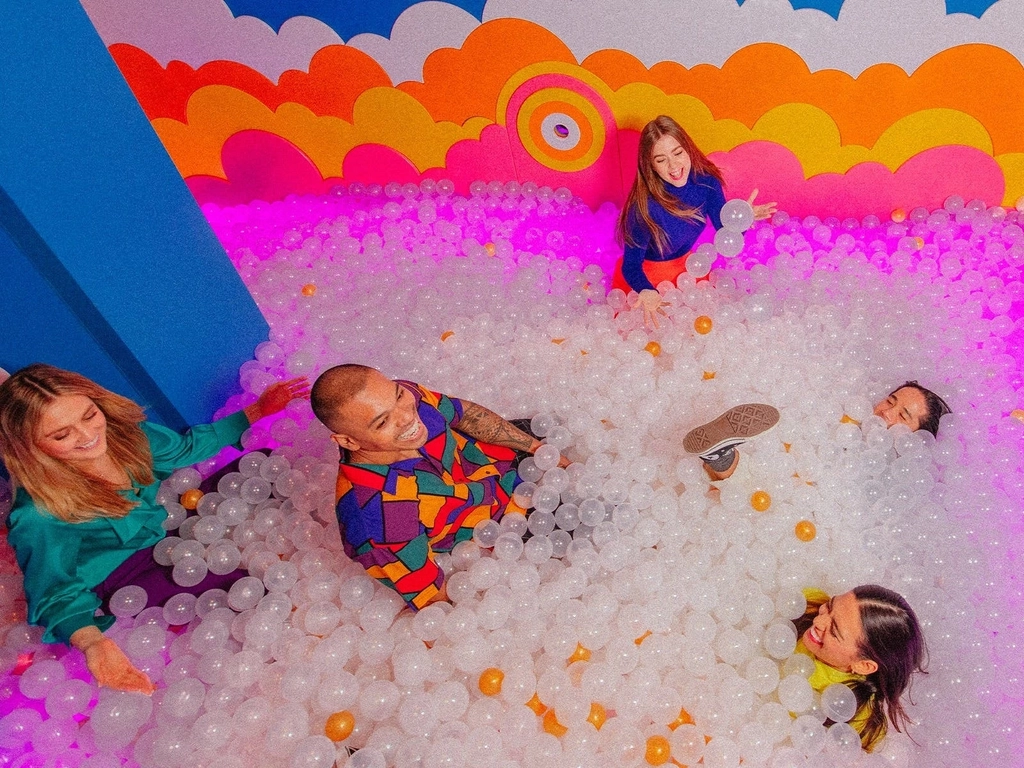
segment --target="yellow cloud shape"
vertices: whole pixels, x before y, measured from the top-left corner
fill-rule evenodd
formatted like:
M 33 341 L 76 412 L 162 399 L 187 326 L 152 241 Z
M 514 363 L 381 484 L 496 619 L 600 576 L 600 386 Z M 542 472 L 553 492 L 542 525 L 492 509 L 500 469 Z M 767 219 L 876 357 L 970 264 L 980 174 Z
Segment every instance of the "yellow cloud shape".
M 968 145 L 990 155 L 994 152 L 990 135 L 980 122 L 965 113 L 949 109 L 934 109 L 922 110 L 903 117 L 884 131 L 872 148 L 842 143 L 839 127 L 830 116 L 819 108 L 806 104 L 788 104 L 774 108 L 757 121 L 752 131 L 753 137 L 775 142 L 787 147 L 800 159 L 806 177 L 828 172 L 846 173 L 854 164 L 871 161 L 878 162 L 895 171 L 910 158 L 930 148 L 948 145 Z
M 748 141 L 759 140 L 771 141 L 786 147 L 799 159 L 807 177 L 829 172 L 844 173 L 856 164 L 870 161 L 879 162 L 894 171 L 914 155 L 936 146 L 951 145 L 971 146 L 991 155 L 994 150 L 989 133 L 977 119 L 965 113 L 950 109 L 929 109 L 916 112 L 900 119 L 883 132 L 872 148 L 843 143 L 838 124 L 823 110 L 810 104 L 792 103 L 778 106 L 765 113 L 750 130 L 738 121 L 726 119 L 716 120 L 706 105 L 698 99 L 687 95 L 668 95 L 655 86 L 644 83 L 632 83 L 614 92 L 609 101 L 620 128 L 640 131 L 653 114 L 669 114 L 682 125 L 706 153 L 730 150 Z M 1016 168 L 1014 156 L 1008 156 L 1005 167 Z
M 993 146 L 990 134 L 977 119 L 963 112 L 942 108 L 919 110 L 902 118 L 885 130 L 871 150 L 872 158 L 894 170 L 913 156 L 927 149 L 947 145 L 961 145 L 973 147 L 989 155 L 993 155 Z
M 221 149 L 229 136 L 244 130 L 263 130 L 288 140 L 306 154 L 325 177 L 339 174 L 345 156 L 353 147 L 369 143 L 387 146 L 403 154 L 420 170 L 443 165 L 446 153 L 453 143 L 468 138 L 476 139 L 490 121 L 474 117 L 461 126 L 447 122 L 435 123 L 423 106 L 410 96 L 396 89 L 380 87 L 366 90 L 355 102 L 352 123 L 330 116 L 318 116 L 302 105 L 284 102 L 275 112 L 252 96 L 230 86 L 214 85 L 199 89 L 189 98 L 186 124 L 165 117 L 152 120 L 153 126 L 182 176 L 205 175 L 226 178 L 221 162 Z
M 755 138 L 750 130 L 740 122 L 728 119 L 716 120 L 706 105 L 698 99 L 684 94 L 668 95 L 655 86 L 645 83 L 631 83 L 614 92 L 608 100 L 619 128 L 640 131 L 653 115 L 664 114 L 674 118 L 686 130 L 705 153 L 730 150 L 736 146 Z
M 1006 185 L 1002 206 L 1011 207 L 1015 206 L 1017 201 L 1024 196 L 1024 153 L 1009 153 L 996 156 L 996 160 L 1003 172 Z

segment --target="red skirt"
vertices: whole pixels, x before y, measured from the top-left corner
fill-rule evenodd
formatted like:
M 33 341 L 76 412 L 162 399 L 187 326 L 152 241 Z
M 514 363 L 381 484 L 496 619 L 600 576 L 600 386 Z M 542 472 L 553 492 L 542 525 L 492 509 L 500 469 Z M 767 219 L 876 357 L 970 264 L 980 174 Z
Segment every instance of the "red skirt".
M 653 286 L 657 287 L 661 282 L 668 281 L 675 284 L 678 277 L 686 272 L 686 259 L 690 254 L 688 253 L 674 259 L 663 261 L 645 260 L 642 265 L 644 273 Z M 623 261 L 621 257 L 617 263 L 612 278 L 610 289 L 619 288 L 628 294 L 632 290 L 622 274 L 622 267 Z

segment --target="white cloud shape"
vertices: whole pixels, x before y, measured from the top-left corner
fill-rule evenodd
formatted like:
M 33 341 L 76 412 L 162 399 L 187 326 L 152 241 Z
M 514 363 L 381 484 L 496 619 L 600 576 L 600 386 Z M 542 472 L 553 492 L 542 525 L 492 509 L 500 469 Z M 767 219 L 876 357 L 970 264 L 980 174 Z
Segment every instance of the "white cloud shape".
M 633 0 L 591 0 L 567 5 L 546 0 L 489 0 L 483 12 L 484 21 L 507 17 L 522 18 L 541 25 L 560 38 L 580 60 L 601 48 L 627 51 L 649 66 L 661 61 L 674 61 L 689 67 L 703 63 L 720 66 L 739 49 L 758 42 L 778 43 L 800 54 L 811 70 L 836 69 L 855 76 L 876 63 L 894 63 L 910 73 L 941 50 L 967 43 L 986 43 L 1002 48 L 1024 62 L 1024 0 L 999 0 L 980 19 L 964 14 L 946 15 L 944 0 L 905 0 L 896 4 L 869 0 L 845 0 L 838 21 L 816 9 L 794 10 L 787 0 L 748 0 L 740 7 L 735 0 Z M 231 60 L 250 66 L 275 81 L 287 69 L 307 70 L 312 56 L 323 46 L 344 43 L 328 25 L 309 17 L 295 16 L 284 23 L 278 34 L 256 17 L 234 17 L 222 0 L 80 0 L 106 45 L 125 42 L 143 49 L 164 65 L 175 59 L 196 67 L 213 60 Z M 396 83 L 422 79 L 422 65 L 431 52 L 444 47 L 459 47 L 479 23 L 471 14 L 449 3 L 428 0 L 407 8 L 395 22 L 390 39 L 367 33 L 353 36 L 347 43 L 373 57 Z
M 627 5 L 619 0 L 592 0 L 575 5 L 576 13 L 567 13 L 565 4 L 540 0 L 489 0 L 483 13 L 484 21 L 505 17 L 522 18 L 541 25 L 559 37 L 580 60 L 600 49 L 618 49 L 628 52 L 649 66 L 661 61 L 674 61 L 689 67 L 703 63 L 721 66 L 734 52 L 748 45 L 761 42 L 777 43 L 796 51 L 812 70 L 837 69 L 856 76 L 875 63 L 893 63 L 910 72 L 941 50 L 965 43 L 986 43 L 1000 47 L 1024 61 L 1024 0 L 1000 0 L 979 19 L 965 14 L 946 15 L 944 0 L 907 0 L 890 4 L 875 0 L 845 0 L 838 21 L 816 9 L 794 10 L 787 0 L 747 0 L 740 7 L 735 0 L 674 0 L 670 5 L 661 0 L 636 0 Z
M 349 39 L 348 44 L 370 55 L 388 74 L 394 84 L 411 80 L 422 81 L 423 64 L 430 53 L 444 47 L 458 48 L 479 24 L 476 18 L 464 10 L 448 3 L 429 0 L 410 7 L 399 16 L 392 29 L 390 39 L 370 33 L 356 35 Z
M 225 60 L 237 62 L 253 68 L 276 82 L 282 73 L 289 69 L 307 70 L 313 55 L 323 47 L 342 43 L 341 38 L 327 25 L 313 18 L 300 16 L 287 20 L 277 34 L 263 21 L 251 16 L 234 17 L 222 0 L 80 0 L 105 45 L 127 43 L 144 50 L 164 66 L 172 60 L 182 61 L 195 68 L 210 61 Z

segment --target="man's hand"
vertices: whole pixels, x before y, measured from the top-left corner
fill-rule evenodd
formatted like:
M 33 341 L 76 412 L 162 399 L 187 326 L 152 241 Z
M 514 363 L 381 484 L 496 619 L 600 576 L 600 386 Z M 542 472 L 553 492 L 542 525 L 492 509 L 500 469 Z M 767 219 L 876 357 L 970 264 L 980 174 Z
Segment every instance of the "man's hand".
M 134 692 L 151 695 L 157 688 L 144 673 L 135 668 L 121 649 L 95 626 L 88 626 L 80 629 L 73 633 L 70 639 L 72 645 L 84 653 L 88 668 L 99 685 L 127 692 Z
M 535 454 L 538 449 L 545 444 L 538 440 L 534 439 L 528 451 L 531 454 Z M 571 463 L 565 456 L 560 454 L 558 466 L 564 469 L 568 467 Z
M 450 602 L 447 593 L 447 584 L 444 583 L 438 592 L 428 600 L 427 605 L 437 602 Z
M 276 382 L 268 387 L 254 404 L 249 406 L 244 409 L 251 425 L 262 418 L 279 412 L 285 408 L 292 400 L 297 398 L 308 399 L 310 392 L 310 385 L 307 377 L 298 377 L 293 379 L 281 382 Z

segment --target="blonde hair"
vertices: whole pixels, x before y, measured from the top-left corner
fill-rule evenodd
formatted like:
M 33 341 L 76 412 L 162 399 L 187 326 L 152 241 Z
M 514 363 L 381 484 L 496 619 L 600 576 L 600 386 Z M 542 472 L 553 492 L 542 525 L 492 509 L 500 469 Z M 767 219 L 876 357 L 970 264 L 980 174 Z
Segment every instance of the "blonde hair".
M 619 245 L 637 245 L 630 233 L 631 218 L 646 228 L 651 234 L 659 253 L 663 255 L 668 245 L 668 236 L 649 213 L 650 199 L 655 199 L 669 214 L 692 221 L 705 221 L 698 209 L 680 205 L 679 201 L 665 190 L 664 183 L 654 167 L 653 158 L 653 146 L 661 138 L 667 135 L 675 138 L 690 159 L 692 171 L 698 175 L 714 177 L 720 184 L 724 183 L 721 172 L 715 164 L 711 162 L 679 124 L 671 117 L 661 115 L 648 123 L 641 132 L 638 153 L 638 169 L 636 178 L 618 219 L 616 234 Z
M 70 464 L 44 454 L 35 443 L 43 412 L 57 397 L 81 395 L 91 399 L 106 418 L 108 452 L 115 463 L 124 469 L 135 482 L 148 486 L 154 481 L 151 453 L 147 439 L 139 424 L 146 419 L 143 409 L 133 401 L 109 391 L 82 375 L 37 362 L 20 370 L 0 385 L 0 455 L 15 485 L 24 488 L 38 505 L 65 522 L 76 523 L 103 517 L 122 518 L 137 504 L 121 494 L 115 484 L 82 471 Z

